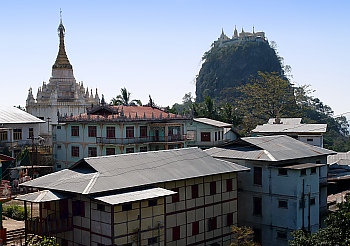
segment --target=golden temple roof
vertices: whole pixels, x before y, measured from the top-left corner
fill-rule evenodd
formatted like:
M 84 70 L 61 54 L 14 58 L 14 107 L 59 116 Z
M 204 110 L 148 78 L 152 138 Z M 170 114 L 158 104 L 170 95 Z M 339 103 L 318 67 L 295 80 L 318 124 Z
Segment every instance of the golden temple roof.
M 58 31 L 60 39 L 59 49 L 57 57 L 55 62 L 53 66 L 51 67 L 54 69 L 72 69 L 72 66 L 69 61 L 66 53 L 65 48 L 64 41 L 65 29 L 62 22 L 62 20 L 61 18 L 60 24 L 57 31 Z

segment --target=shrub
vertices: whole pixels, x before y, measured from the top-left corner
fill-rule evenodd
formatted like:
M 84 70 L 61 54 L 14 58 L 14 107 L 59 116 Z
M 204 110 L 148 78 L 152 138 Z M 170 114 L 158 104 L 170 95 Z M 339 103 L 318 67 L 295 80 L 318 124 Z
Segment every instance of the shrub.
M 10 218 L 17 220 L 24 220 L 25 218 L 25 211 L 23 206 L 20 206 L 16 204 L 12 204 L 12 205 L 3 206 L 3 215 L 4 215 Z M 28 217 L 30 216 L 30 212 L 27 208 L 27 215 Z

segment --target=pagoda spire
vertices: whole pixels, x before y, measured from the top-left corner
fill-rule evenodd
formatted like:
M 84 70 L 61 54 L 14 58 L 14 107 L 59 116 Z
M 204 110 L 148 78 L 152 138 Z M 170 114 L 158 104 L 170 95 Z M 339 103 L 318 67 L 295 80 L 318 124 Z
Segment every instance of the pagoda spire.
M 72 66 L 69 61 L 65 50 L 64 38 L 65 34 L 65 28 L 62 21 L 62 12 L 60 8 L 60 23 L 58 29 L 57 28 L 59 39 L 60 37 L 59 49 L 57 57 L 55 63 L 52 68 L 55 69 L 72 69 Z

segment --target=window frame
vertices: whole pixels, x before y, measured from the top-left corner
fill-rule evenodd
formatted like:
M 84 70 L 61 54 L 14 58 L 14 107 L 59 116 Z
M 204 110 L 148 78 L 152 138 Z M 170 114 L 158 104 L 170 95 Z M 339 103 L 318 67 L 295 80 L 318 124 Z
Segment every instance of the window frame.
M 288 209 L 288 200 L 283 199 L 279 199 L 278 202 L 278 208 Z
M 71 136 L 74 137 L 79 137 L 79 131 L 80 129 L 79 128 L 81 127 L 77 126 L 71 126 Z
M 13 139 L 16 140 L 22 140 L 22 129 L 20 128 L 16 128 L 18 129 L 13 129 Z
M 212 181 L 208 184 L 210 185 L 210 195 L 214 195 L 217 194 L 217 188 L 216 181 Z
M 262 198 L 260 197 L 253 197 L 253 215 L 258 216 L 262 216 Z
M 88 137 L 97 137 L 97 126 L 88 126 Z
M 139 130 L 140 132 L 140 138 L 147 138 L 148 127 L 146 126 L 140 126 Z
M 80 157 L 80 147 L 78 146 L 71 146 L 71 156 L 74 157 Z
M 111 148 L 107 147 L 106 150 L 106 155 L 115 155 L 116 153 L 116 149 L 115 148 Z M 113 152 L 110 152 L 111 151 Z
M 199 197 L 199 189 L 198 184 L 193 184 L 195 185 L 191 185 L 191 198 L 194 199 Z
M 113 126 L 107 126 L 106 129 L 106 138 L 109 139 L 115 139 L 116 135 L 115 131 L 115 127 Z
M 257 185 L 262 186 L 262 167 L 258 166 L 254 166 L 253 169 L 253 181 L 254 185 Z
M 211 142 L 211 133 L 209 132 L 201 132 L 201 142 Z
M 97 157 L 97 147 L 91 146 L 92 147 L 88 147 L 88 157 Z
M 226 179 L 226 192 L 234 191 L 233 190 L 233 180 L 231 179 Z
M 196 221 L 192 222 L 192 236 L 200 234 L 199 233 L 199 221 Z
M 125 129 L 125 137 L 129 139 L 133 138 L 135 137 L 134 126 L 126 126 Z
M 176 226 L 172 228 L 172 241 L 176 241 L 180 239 L 181 237 L 181 235 L 180 226 Z

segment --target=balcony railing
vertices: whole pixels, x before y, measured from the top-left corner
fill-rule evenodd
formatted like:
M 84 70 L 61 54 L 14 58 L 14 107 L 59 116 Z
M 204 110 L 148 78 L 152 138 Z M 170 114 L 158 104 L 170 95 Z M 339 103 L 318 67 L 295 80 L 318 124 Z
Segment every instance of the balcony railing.
M 30 233 L 38 235 L 47 235 L 52 234 L 69 231 L 72 230 L 73 226 L 72 228 L 73 223 L 72 216 L 69 216 L 69 217 L 61 219 L 45 220 L 40 220 L 38 217 L 30 219 L 30 218 L 26 220 L 26 227 L 29 233 Z
M 30 140 L 18 140 L 10 141 L 6 140 L 4 141 L 0 141 L 0 147 L 7 147 L 11 148 L 18 147 L 26 146 L 30 146 L 32 145 L 32 141 Z
M 109 144 L 117 144 L 122 145 L 133 144 L 137 144 L 153 142 L 174 142 L 185 141 L 187 137 L 180 135 L 172 135 L 168 136 L 151 136 L 147 137 L 127 138 L 114 138 L 100 137 L 96 137 L 96 143 Z

